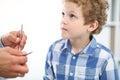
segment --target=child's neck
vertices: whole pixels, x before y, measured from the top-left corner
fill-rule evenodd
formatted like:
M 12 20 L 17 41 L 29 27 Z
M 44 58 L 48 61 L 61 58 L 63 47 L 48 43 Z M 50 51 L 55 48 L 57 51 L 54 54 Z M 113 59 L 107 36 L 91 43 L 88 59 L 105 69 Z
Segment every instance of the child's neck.
M 70 40 L 72 48 L 72 50 L 75 54 L 81 51 L 89 44 L 90 40 L 91 39 L 85 39 L 83 40 Z

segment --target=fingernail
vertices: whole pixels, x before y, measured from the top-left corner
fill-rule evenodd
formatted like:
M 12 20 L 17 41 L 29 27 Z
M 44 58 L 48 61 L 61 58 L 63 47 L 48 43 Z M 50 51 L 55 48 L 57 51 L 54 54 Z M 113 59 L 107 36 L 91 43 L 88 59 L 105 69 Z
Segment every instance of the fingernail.
M 17 44 L 19 42 L 19 38 L 17 38 L 16 41 Z

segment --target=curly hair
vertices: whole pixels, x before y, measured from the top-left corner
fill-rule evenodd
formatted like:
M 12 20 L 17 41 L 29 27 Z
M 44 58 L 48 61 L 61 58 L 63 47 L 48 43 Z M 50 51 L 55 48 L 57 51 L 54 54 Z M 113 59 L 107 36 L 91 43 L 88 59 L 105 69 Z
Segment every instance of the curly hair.
M 99 34 L 101 31 L 107 20 L 107 15 L 106 10 L 108 9 L 109 5 L 107 0 L 62 0 L 65 2 L 72 2 L 78 5 L 78 6 L 82 6 L 83 16 L 85 21 L 85 25 L 89 24 L 93 22 L 98 21 L 99 24 L 97 29 L 96 29 L 91 33 L 94 34 Z

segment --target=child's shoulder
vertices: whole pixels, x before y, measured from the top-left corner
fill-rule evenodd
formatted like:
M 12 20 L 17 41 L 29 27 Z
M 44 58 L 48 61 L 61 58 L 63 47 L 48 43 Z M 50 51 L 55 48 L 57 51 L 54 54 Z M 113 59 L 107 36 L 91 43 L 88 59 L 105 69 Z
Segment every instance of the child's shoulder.
M 66 41 L 66 39 L 61 39 L 63 38 L 59 39 L 53 42 L 53 44 L 64 44 Z
M 103 56 L 107 58 L 108 56 L 108 58 L 113 57 L 114 54 L 113 54 L 112 50 L 111 50 L 107 47 L 104 45 L 100 43 L 97 44 L 98 48 L 102 49 L 101 50 L 100 53 L 102 56 L 105 55 Z
M 91 39 L 91 45 L 95 47 L 96 48 L 98 48 L 102 50 L 103 51 L 111 53 L 113 52 L 109 49 L 111 48 L 109 48 L 103 44 L 98 41 L 95 36 L 92 36 Z
M 59 39 L 55 41 L 54 41 L 51 46 L 52 49 L 54 49 L 54 51 L 59 51 L 63 49 L 65 45 L 67 40 L 65 39 Z
M 98 43 L 98 46 L 103 50 L 107 52 L 112 53 L 112 52 L 109 48 L 104 45 L 100 43 Z
M 96 53 L 96 51 L 100 51 L 100 54 L 106 55 L 105 54 L 109 56 L 113 55 L 112 49 L 111 51 L 110 48 L 101 43 L 97 40 L 96 39 L 95 37 L 92 37 L 91 46 L 93 46 L 95 51 Z

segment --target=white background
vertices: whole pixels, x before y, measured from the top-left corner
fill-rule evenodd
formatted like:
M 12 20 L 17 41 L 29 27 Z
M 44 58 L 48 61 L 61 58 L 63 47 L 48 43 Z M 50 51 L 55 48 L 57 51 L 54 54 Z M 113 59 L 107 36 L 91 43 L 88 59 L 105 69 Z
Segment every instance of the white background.
M 42 80 L 42 78 L 44 74 L 44 65 L 47 52 L 49 47 L 52 42 L 60 38 L 60 28 L 61 10 L 61 0 L 23 0 L 0 0 L 0 34 L 8 33 L 9 31 L 18 30 L 20 29 L 21 24 L 23 24 L 25 33 L 26 33 L 28 38 L 27 41 L 24 51 L 30 52 L 28 51 L 33 51 L 33 53 L 29 55 L 28 56 L 28 62 L 27 62 L 29 69 L 29 73 L 25 75 L 26 76 L 22 78 L 8 79 L 11 80 Z M 105 28 L 102 33 L 98 36 L 97 37 L 98 41 L 99 41 L 104 44 L 108 47 L 110 46 L 110 30 L 109 28 Z M 106 38 L 107 36 L 107 39 L 103 39 Z

